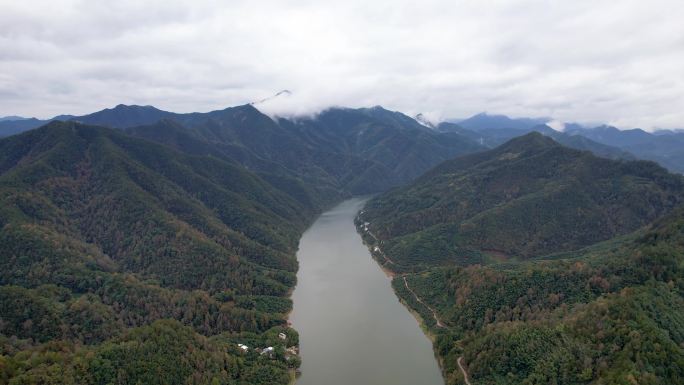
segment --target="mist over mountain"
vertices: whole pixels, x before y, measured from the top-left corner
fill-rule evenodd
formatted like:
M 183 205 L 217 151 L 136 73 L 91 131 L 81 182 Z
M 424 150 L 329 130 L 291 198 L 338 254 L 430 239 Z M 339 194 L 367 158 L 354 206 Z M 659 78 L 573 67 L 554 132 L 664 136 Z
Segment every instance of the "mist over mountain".
M 673 131 L 658 131 L 650 133 L 640 129 L 634 129 L 622 130 L 615 127 L 604 125 L 593 127 L 587 127 L 574 123 L 566 123 L 562 132 L 553 129 L 546 124 L 551 119 L 543 118 L 534 119 L 528 118 L 512 119 L 502 115 L 491 115 L 482 113 L 456 123 L 443 122 L 439 124 L 436 129 L 442 132 L 454 132 L 468 137 L 488 147 L 493 148 L 515 137 L 531 132 L 536 131 L 553 138 L 563 145 L 581 150 L 591 151 L 597 155 L 613 159 L 642 159 L 655 161 L 672 171 L 684 173 L 684 133 Z
M 68 120 L 123 129 L 129 133 L 194 153 L 212 154 L 234 160 L 262 172 L 300 177 L 322 189 L 339 189 L 355 194 L 362 194 L 380 191 L 409 181 L 436 164 L 457 155 L 482 149 L 480 145 L 466 137 L 451 133 L 439 133 L 425 127 L 406 115 L 378 107 L 357 109 L 331 108 L 313 117 L 272 119 L 251 105 L 240 106 L 204 113 L 177 114 L 160 110 L 150 106 L 119 106 L 78 117 L 65 116 Z M 22 131 L 45 122 L 33 120 L 16 122 L 4 122 L 6 131 L 14 123 L 13 130 Z M 278 97 L 287 97 L 281 92 Z
M 495 147 L 515 137 L 531 132 L 540 132 L 571 148 L 590 151 L 599 156 L 615 159 L 642 159 L 655 161 L 672 171 L 684 173 L 684 133 L 672 130 L 650 133 L 640 129 L 621 130 L 607 125 L 587 127 L 574 123 L 565 124 L 563 131 L 558 131 L 547 125 L 551 118 L 510 118 L 504 115 L 481 113 L 455 123 L 447 121 L 436 124 L 431 122 L 420 113 L 414 119 L 401 113 L 392 113 L 380 107 L 364 109 L 331 108 L 311 117 L 272 117 L 279 126 L 294 129 L 288 135 L 304 135 L 299 126 L 306 124 L 311 132 L 323 124 L 336 124 L 324 117 L 331 116 L 330 111 L 343 110 L 355 111 L 360 115 L 364 110 L 366 118 L 397 127 L 411 127 L 418 132 L 430 129 L 439 133 L 455 134 L 462 140 L 469 140 L 471 146 Z M 0 137 L 14 134 L 38 127 L 52 120 L 73 121 L 124 129 L 145 125 L 153 125 L 163 120 L 169 120 L 193 128 L 210 120 L 218 121 L 224 118 L 220 110 L 204 113 L 181 114 L 160 110 L 152 106 L 118 105 L 112 108 L 81 116 L 60 115 L 48 120 L 28 119 L 0 121 Z M 284 90 L 250 105 L 257 107 L 264 106 L 290 96 L 291 91 Z M 419 174 L 407 171 L 404 175 L 393 181 L 378 181 L 377 185 L 397 185 Z M 439 150 L 435 157 L 442 160 L 451 153 Z M 377 175 L 387 175 L 382 169 L 386 164 L 369 173 Z M 422 160 L 417 160 L 416 169 L 425 170 Z M 308 145 L 316 147 L 321 143 L 313 143 L 308 136 Z M 367 187 L 365 191 L 377 191 L 377 187 Z M 356 183 L 369 185 L 368 176 L 365 182 Z M 355 187 L 354 191 L 363 191 L 362 187 Z M 432 160 L 424 164 L 435 165 Z M 347 178 L 338 174 L 335 178 Z M 422 141 L 429 135 L 423 135 Z M 303 137 L 298 137 L 294 140 L 298 141 Z M 244 159 L 248 154 L 241 154 Z

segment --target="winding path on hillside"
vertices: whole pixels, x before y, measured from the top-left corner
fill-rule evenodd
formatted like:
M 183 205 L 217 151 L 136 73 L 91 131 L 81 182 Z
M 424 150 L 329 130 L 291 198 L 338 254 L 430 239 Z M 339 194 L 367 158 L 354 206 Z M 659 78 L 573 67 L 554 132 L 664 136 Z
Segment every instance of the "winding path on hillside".
M 457 363 L 459 367 L 459 368 L 462 373 L 464 377 L 464 382 L 465 380 L 466 385 L 472 385 L 470 381 L 469 380 L 468 375 L 465 369 L 462 364 L 463 358 L 463 356 L 461 356 L 457 359 Z
M 445 327 L 437 315 L 437 312 L 420 298 L 409 286 L 405 275 L 403 276 L 402 276 L 406 289 L 414 296 L 417 301 L 429 310 L 432 314 L 436 322 L 436 326 L 441 328 Z

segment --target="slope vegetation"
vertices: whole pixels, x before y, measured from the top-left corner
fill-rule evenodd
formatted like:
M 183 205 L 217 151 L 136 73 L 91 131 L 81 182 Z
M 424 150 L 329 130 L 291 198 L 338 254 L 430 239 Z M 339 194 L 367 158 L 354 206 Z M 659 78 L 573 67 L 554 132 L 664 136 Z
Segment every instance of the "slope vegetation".
M 599 244 L 554 260 L 461 267 L 443 267 L 395 278 L 392 284 L 403 302 L 420 314 L 431 333 L 435 335 L 435 349 L 442 362 L 447 384 L 464 384 L 465 380 L 458 364 L 466 365 L 469 379 L 474 384 L 681 384 L 684 374 L 684 207 L 680 207 L 655 224 L 622 238 Z M 434 322 L 435 316 L 442 322 L 439 326 Z
M 374 193 L 407 183 L 440 162 L 458 155 L 477 151 L 484 148 L 468 138 L 452 133 L 441 134 L 425 128 L 409 117 L 377 107 L 368 109 L 331 109 L 311 118 L 273 120 L 249 104 L 213 112 L 178 115 L 153 125 L 129 128 L 127 133 L 165 144 L 190 153 L 209 153 L 234 160 L 262 173 L 282 175 L 300 179 L 317 189 L 358 194 Z
M 492 151 L 458 158 L 440 165 L 408 187 L 390 192 L 371 200 L 356 224 L 378 260 L 397 274 L 391 283 L 402 301 L 419 315 L 433 339 L 447 384 L 683 384 L 684 370 L 684 213 L 682 179 L 649 162 L 616 162 L 562 147 L 536 133 L 509 142 Z
M 483 263 L 493 260 L 525 259 L 577 249 L 633 231 L 653 221 L 675 207 L 684 197 L 684 183 L 681 177 L 672 174 L 653 163 L 640 161 L 624 162 L 599 158 L 589 153 L 566 148 L 536 132 L 512 140 L 494 150 L 458 158 L 441 164 L 410 185 L 393 191 L 370 201 L 361 217 L 364 222 L 370 222 L 369 230 L 383 245 L 384 252 L 400 265 L 413 268 L 418 265 Z
M 1 381 L 32 383 L 63 379 L 79 383 L 180 383 L 195 382 L 244 383 L 241 378 L 256 377 L 251 383 L 288 383 L 287 362 L 282 354 L 272 359 L 257 354 L 246 356 L 237 349 L 235 342 L 251 341 L 255 344 L 276 344 L 275 330 L 286 330 L 285 316 L 292 304 L 287 297 L 295 282 L 297 265 L 294 254 L 301 233 L 320 208 L 306 204 L 235 163 L 206 156 L 192 156 L 106 128 L 70 123 L 53 122 L 42 128 L 0 141 L 0 303 Z

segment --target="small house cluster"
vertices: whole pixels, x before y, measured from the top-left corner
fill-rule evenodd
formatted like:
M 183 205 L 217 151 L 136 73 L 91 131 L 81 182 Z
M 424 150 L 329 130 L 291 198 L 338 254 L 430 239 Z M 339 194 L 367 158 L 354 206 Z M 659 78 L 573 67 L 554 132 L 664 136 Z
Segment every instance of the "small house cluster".
M 261 355 L 267 355 L 270 357 L 273 355 L 274 351 L 274 347 L 269 346 L 261 351 Z
M 273 358 L 275 352 L 275 348 L 273 346 L 269 346 L 265 348 L 254 348 L 254 351 L 258 353 L 263 356 L 268 356 L 269 358 Z M 297 346 L 291 346 L 285 350 L 285 358 L 289 361 L 293 355 L 298 355 L 299 351 Z M 245 353 L 249 352 L 250 347 L 242 343 L 238 343 L 237 346 L 241 351 Z M 277 335 L 280 340 L 287 341 L 287 335 L 281 332 Z

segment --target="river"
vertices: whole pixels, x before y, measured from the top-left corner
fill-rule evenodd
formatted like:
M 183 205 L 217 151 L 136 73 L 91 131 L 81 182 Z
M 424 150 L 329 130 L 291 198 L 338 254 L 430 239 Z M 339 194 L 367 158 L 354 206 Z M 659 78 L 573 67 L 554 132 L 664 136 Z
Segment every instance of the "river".
M 300 385 L 444 385 L 429 339 L 423 333 L 415 319 L 398 300 L 391 287 L 390 280 L 373 259 L 357 233 L 353 220 L 366 201 L 358 198 L 345 201 L 322 215 L 302 237 L 297 257 L 299 262 L 298 283 L 293 294 L 293 311 L 290 318 L 294 328 L 300 333 L 301 377 L 296 382 Z

